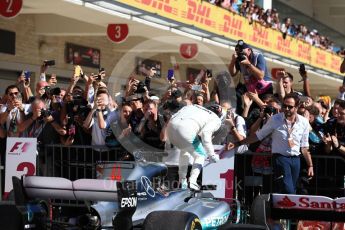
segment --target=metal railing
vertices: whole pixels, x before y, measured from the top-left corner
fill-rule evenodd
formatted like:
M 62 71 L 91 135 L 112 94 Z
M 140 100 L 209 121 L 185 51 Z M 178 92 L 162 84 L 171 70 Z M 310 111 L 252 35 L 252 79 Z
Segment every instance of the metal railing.
M 91 146 L 75 145 L 71 146 L 55 145 L 45 145 L 44 149 L 40 151 L 37 163 L 37 175 L 62 177 L 74 180 L 81 178 L 96 178 L 96 170 L 97 162 L 104 161 L 128 160 L 129 154 L 124 148 L 109 148 L 105 146 Z M 253 169 L 251 163 L 254 156 L 270 157 L 272 154 L 264 153 L 254 153 L 249 151 L 243 154 L 236 154 L 235 159 L 234 197 L 238 199 L 245 204 L 250 204 L 256 195 L 260 194 L 273 192 L 275 178 L 269 168 L 273 161 L 269 159 L 270 165 L 261 173 Z M 321 195 L 333 197 L 345 196 L 345 175 L 344 171 L 345 165 L 345 160 L 342 156 L 319 155 L 312 155 L 315 175 L 313 179 L 305 181 L 303 189 L 312 195 Z M 135 155 L 143 158 L 148 161 L 162 162 L 162 157 L 166 154 L 163 152 L 152 152 L 139 149 Z M 4 167 L 0 165 L 0 176 L 4 174 L 2 171 Z M 302 159 L 301 170 L 304 168 Z
M 312 157 L 314 168 L 314 178 L 308 178 L 307 173 L 307 167 L 303 157 L 301 154 L 301 168 L 300 179 L 297 186 L 297 193 L 301 194 L 302 193 L 312 195 L 320 195 L 334 198 L 337 197 L 345 196 L 345 158 L 341 156 L 327 155 L 312 155 Z M 273 171 L 269 173 L 267 167 L 262 174 L 254 171 L 251 164 L 253 156 L 260 156 L 269 157 L 273 155 L 266 153 L 254 153 L 249 151 L 243 154 L 236 154 L 235 159 L 235 172 L 234 187 L 235 195 L 242 203 L 250 205 L 255 197 L 256 195 L 274 192 L 274 185 L 277 179 L 274 175 Z M 270 166 L 272 166 L 272 158 L 269 158 Z

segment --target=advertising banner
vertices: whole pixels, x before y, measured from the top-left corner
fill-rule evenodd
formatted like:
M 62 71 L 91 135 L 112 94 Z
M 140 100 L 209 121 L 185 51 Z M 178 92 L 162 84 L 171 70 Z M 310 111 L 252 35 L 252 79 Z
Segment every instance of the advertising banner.
M 7 193 L 11 191 L 13 187 L 12 184 L 12 176 L 15 176 L 19 178 L 23 175 L 35 175 L 36 171 L 36 162 L 37 142 L 37 138 L 21 138 L 7 137 L 6 153 L 6 157 L 5 178 L 5 188 L 4 192 Z
M 327 51 L 314 47 L 302 40 L 288 36 L 284 39 L 280 31 L 265 27 L 256 22 L 250 24 L 246 18 L 228 11 L 220 7 L 211 4 L 205 1 L 195 0 L 115 0 L 118 2 L 152 13 L 182 23 L 222 36 L 235 40 L 243 39 L 249 44 L 253 46 L 291 59 L 303 63 L 335 73 L 339 75 L 339 68 L 341 61 L 340 57 Z

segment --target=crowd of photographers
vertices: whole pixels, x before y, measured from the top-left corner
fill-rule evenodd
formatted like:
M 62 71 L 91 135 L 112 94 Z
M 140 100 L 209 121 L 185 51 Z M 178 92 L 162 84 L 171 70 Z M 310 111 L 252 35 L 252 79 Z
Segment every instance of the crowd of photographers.
M 332 40 L 328 37 L 319 33 L 316 29 L 307 28 L 307 26 L 303 24 L 294 24 L 292 18 L 288 17 L 285 18 L 281 21 L 279 17 L 279 12 L 275 9 L 265 9 L 255 4 L 253 0 L 209 0 L 209 2 L 223 8 L 247 18 L 251 25 L 254 21 L 259 23 L 266 27 L 267 27 L 281 31 L 284 38 L 288 35 L 305 41 L 310 44 L 314 46 L 340 55 L 345 57 L 345 48 L 336 46 Z
M 64 89 L 59 87 L 57 76 L 53 74 L 48 78 L 45 73 L 51 63 L 47 61 L 42 65 L 40 79 L 36 84 L 33 91 L 29 72 L 23 71 L 15 84 L 8 86 L 1 102 L 0 115 L 0 136 L 4 147 L 7 137 L 37 137 L 40 155 L 45 144 L 80 145 L 91 146 L 106 146 L 110 149 L 115 148 L 122 148 L 132 153 L 137 149 L 152 151 L 164 151 L 168 153 L 164 160 L 168 164 L 178 165 L 179 151 L 169 140 L 166 129 L 171 116 L 185 106 L 193 104 L 212 109 L 220 118 L 222 123 L 219 130 L 214 133 L 213 144 L 225 146 L 229 150 L 240 154 L 249 151 L 271 153 L 271 136 L 251 145 L 231 146 L 231 143 L 239 142 L 259 130 L 273 115 L 281 112 L 283 99 L 287 95 L 293 94 L 298 96 L 296 103 L 297 113 L 309 120 L 309 142 L 311 155 L 320 154 L 331 154 L 345 156 L 345 116 L 344 85 L 339 90 L 341 99 L 336 99 L 332 107 L 330 98 L 324 97 L 315 101 L 311 96 L 308 75 L 302 64 L 299 72 L 303 82 L 303 92 L 294 91 L 294 81 L 297 77 L 283 70 L 276 71 L 276 87 L 269 81 L 270 75 L 263 55 L 253 51 L 251 47 L 243 41 L 239 40 L 229 64 L 229 69 L 216 73 L 202 68 L 197 75 L 187 81 L 177 79 L 173 69 L 169 70 L 167 76 L 168 87 L 161 95 L 152 94 L 151 80 L 156 74 L 155 66 L 145 63 L 141 71 L 134 71 L 128 78 L 126 88 L 120 99 L 110 94 L 107 88 L 107 72 L 102 68 L 95 74 L 87 74 L 77 65 L 68 87 Z M 254 156 L 252 160 L 253 172 L 268 174 L 272 171 L 269 156 Z M 235 88 L 231 86 L 235 76 L 240 76 Z M 230 103 L 235 96 L 238 104 Z

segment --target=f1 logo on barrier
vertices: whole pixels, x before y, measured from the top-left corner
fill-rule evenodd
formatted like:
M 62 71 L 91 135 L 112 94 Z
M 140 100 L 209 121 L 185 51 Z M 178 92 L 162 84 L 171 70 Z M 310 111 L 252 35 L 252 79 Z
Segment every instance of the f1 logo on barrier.
M 1 0 L 0 3 L 0 15 L 6 18 L 12 18 L 18 15 L 21 9 L 22 9 L 23 1 L 21 0 Z
M 116 43 L 120 43 L 125 41 L 128 36 L 129 32 L 129 29 L 127 24 L 109 24 L 107 28 L 107 32 L 108 38 L 112 41 Z
M 23 153 L 27 152 L 27 151 L 29 148 L 31 144 L 30 142 L 15 142 L 9 152 L 9 154 L 16 154 Z
M 185 44 L 181 44 L 180 47 L 180 53 L 183 58 L 187 59 L 191 59 L 195 57 L 198 53 L 198 48 L 197 44 L 187 43 Z

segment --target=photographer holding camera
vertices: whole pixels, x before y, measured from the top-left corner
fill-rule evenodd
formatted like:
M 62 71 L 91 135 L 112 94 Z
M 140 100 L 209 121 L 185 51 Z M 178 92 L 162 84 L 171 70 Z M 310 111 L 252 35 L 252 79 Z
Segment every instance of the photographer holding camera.
M 65 134 L 64 130 L 59 123 L 57 119 L 57 122 L 52 115 L 52 112 L 46 108 L 44 101 L 41 99 L 35 99 L 31 104 L 31 108 L 32 112 L 26 116 L 25 120 L 23 119 L 19 122 L 18 127 L 18 131 L 23 132 L 23 136 L 28 137 L 34 137 L 38 138 L 38 143 L 42 145 L 43 144 L 59 143 L 59 135 Z
M 264 94 L 272 94 L 273 92 L 272 84 L 264 80 L 270 77 L 264 56 L 260 53 L 253 51 L 251 47 L 242 40 L 239 40 L 235 48 L 235 52 L 232 56 L 231 61 L 229 65 L 229 72 L 232 77 L 236 76 L 238 72 L 241 72 L 243 79 L 244 84 L 242 84 L 242 80 L 236 87 L 237 105 L 238 114 L 242 114 L 242 112 L 238 110 L 241 108 L 241 96 L 246 92 L 257 92 L 260 96 Z
M 2 105 L 0 109 L 0 121 L 1 125 L 5 125 L 8 137 L 18 137 L 20 136 L 22 131 L 18 130 L 18 125 L 20 121 L 24 117 L 25 107 L 22 101 L 22 96 L 20 92 L 18 87 L 15 85 L 11 85 L 6 88 L 5 94 L 6 98 L 6 104 Z

